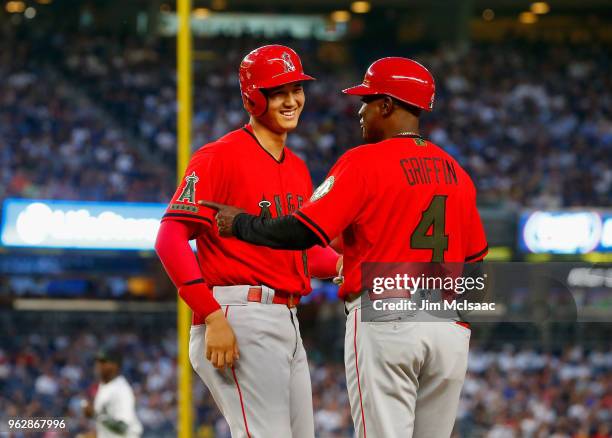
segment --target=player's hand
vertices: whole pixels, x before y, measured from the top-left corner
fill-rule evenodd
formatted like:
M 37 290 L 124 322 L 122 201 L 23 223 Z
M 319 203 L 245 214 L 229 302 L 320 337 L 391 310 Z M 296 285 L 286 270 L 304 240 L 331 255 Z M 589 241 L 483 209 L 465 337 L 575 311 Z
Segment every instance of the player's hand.
M 219 235 L 223 237 L 230 237 L 233 235 L 232 230 L 234 219 L 238 214 L 246 212 L 244 210 L 236 207 L 202 200 L 203 201 L 198 201 L 198 204 L 211 208 L 217 211 L 216 217 L 217 226 L 219 231 Z
M 239 358 L 239 351 L 236 338 L 232 328 L 221 310 L 217 310 L 206 317 L 205 347 L 206 357 L 215 368 L 222 369 L 226 366 L 231 368 Z
M 334 284 L 339 285 L 343 284 L 344 280 L 343 273 L 343 255 L 341 255 L 338 259 L 336 267 L 338 274 L 337 276 L 332 279 L 334 280 L 332 280 Z

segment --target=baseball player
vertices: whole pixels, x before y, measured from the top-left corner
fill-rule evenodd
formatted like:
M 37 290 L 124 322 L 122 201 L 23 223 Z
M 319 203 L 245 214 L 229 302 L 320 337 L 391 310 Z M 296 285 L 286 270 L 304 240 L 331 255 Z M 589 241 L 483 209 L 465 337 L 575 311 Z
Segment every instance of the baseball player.
M 233 235 L 244 241 L 279 248 L 308 248 L 316 244 L 327 245 L 333 237 L 341 235 L 344 245 L 344 281 L 338 293 L 346 302 L 347 318 L 345 345 L 345 365 L 352 415 L 358 436 L 364 438 L 449 437 L 452 430 L 467 366 L 470 329 L 463 322 L 448 320 L 442 322 L 368 323 L 361 322 L 362 307 L 369 301 L 362 299 L 361 267 L 364 262 L 473 262 L 484 259 L 488 247 L 476 204 L 476 190 L 470 178 L 453 157 L 419 135 L 419 118 L 422 111 L 431 111 L 434 99 L 434 79 L 420 63 L 404 58 L 382 58 L 370 66 L 361 85 L 343 91 L 348 94 L 362 96 L 362 105 L 359 112 L 362 135 L 367 143 L 349 151 L 338 160 L 327 177 L 301 209 L 290 216 L 278 219 L 264 219 L 241 213 L 237 208 L 211 203 L 206 204 L 219 210 L 217 220 L 221 235 Z
M 312 183 L 305 163 L 285 147 L 287 133 L 296 127 L 305 102 L 302 82 L 314 79 L 304 73 L 300 59 L 292 49 L 276 44 L 255 49 L 243 59 L 239 71 L 240 87 L 245 108 L 251 116 L 248 124 L 199 149 L 193 156 L 186 171 L 183 182 L 177 190 L 162 220 L 156 244 L 158 254 L 180 295 L 193 311 L 189 350 L 192 366 L 207 386 L 220 410 L 227 420 L 233 438 L 312 438 L 314 434 L 311 382 L 296 312 L 300 298 L 310 292 L 310 274 L 323 278 L 335 275 L 339 257 L 335 251 L 276 251 L 247 244 L 236 239 L 220 239 L 214 224 L 214 210 L 198 205 L 198 200 L 209 199 L 238 205 L 254 215 L 272 218 L 293 214 L 312 194 Z M 197 260 L 189 245 L 190 238 L 197 240 Z
M 130 385 L 121 373 L 122 358 L 120 353 L 113 349 L 101 349 L 96 356 L 96 373 L 101 381 L 97 389 L 93 405 L 85 402 L 83 408 L 84 414 L 88 417 L 94 417 L 96 424 L 96 438 L 137 438 L 141 436 L 143 429 L 142 425 L 136 415 L 134 394 Z

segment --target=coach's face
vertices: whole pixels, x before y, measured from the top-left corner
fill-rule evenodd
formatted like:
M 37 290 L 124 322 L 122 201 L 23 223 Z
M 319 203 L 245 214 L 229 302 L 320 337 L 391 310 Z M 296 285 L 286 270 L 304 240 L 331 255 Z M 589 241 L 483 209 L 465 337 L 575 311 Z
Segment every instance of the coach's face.
M 282 133 L 290 131 L 296 128 L 305 102 L 305 97 L 303 87 L 301 82 L 296 82 L 269 89 L 266 91 L 268 102 L 268 110 L 260 117 L 260 121 L 273 131 L 278 133 Z
M 381 123 L 383 118 L 381 113 L 382 109 L 381 104 L 384 103 L 384 96 L 378 95 L 362 96 L 362 104 L 358 114 L 360 118 L 360 123 L 363 139 L 368 143 L 373 143 L 381 141 L 383 138 L 383 132 L 381 128 Z

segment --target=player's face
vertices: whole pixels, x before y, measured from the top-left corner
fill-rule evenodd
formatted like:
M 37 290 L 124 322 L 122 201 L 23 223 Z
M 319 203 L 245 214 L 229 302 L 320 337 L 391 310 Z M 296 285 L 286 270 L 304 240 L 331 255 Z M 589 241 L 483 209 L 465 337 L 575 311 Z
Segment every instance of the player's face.
M 99 379 L 105 382 L 109 381 L 116 375 L 117 371 L 117 365 L 113 362 L 102 360 L 97 360 L 95 363 L 95 372 Z
M 260 117 L 260 121 L 273 131 L 279 133 L 284 133 L 292 130 L 296 128 L 305 102 L 305 97 L 302 83 L 296 82 L 273 88 L 267 90 L 268 108 L 265 114 Z
M 360 123 L 363 139 L 368 143 L 372 143 L 380 141 L 383 139 L 383 133 L 380 127 L 381 117 L 380 112 L 380 104 L 384 96 L 374 95 L 372 96 L 362 96 L 362 105 L 358 113 L 360 117 Z

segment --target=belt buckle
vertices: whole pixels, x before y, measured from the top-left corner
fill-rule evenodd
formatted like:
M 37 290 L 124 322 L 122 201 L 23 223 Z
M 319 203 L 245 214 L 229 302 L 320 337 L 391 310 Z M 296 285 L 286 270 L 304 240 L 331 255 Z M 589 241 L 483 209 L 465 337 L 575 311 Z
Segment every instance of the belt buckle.
M 297 307 L 299 300 L 298 296 L 295 294 L 289 294 L 287 301 L 287 307 L 291 309 L 292 308 Z

